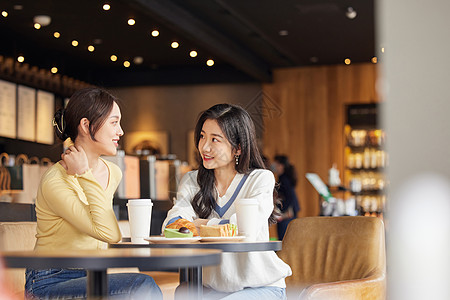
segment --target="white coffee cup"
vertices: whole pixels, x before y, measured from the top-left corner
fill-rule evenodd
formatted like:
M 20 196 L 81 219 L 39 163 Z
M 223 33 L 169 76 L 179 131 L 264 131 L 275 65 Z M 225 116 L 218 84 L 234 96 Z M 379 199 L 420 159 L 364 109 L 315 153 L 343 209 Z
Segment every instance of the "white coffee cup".
M 258 215 L 258 201 L 255 199 L 240 199 L 235 203 L 236 210 L 236 214 L 238 230 L 238 234 L 241 236 L 245 236 L 245 241 L 251 242 L 256 240 L 258 225 L 259 224 L 257 219 Z
M 148 238 L 150 234 L 150 229 L 152 209 L 153 204 L 151 199 L 130 199 L 127 204 L 128 210 L 128 217 L 130 225 L 131 242 L 137 244 L 145 244 L 149 243 L 143 238 Z

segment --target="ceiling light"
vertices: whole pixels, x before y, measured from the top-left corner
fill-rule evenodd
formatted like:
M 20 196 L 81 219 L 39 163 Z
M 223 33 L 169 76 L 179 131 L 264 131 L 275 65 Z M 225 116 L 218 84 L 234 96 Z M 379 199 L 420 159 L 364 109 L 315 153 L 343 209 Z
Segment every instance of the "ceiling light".
M 24 56 L 21 55 L 17 57 L 17 61 L 21 63 L 24 62 Z
M 103 10 L 107 11 L 110 10 L 111 7 L 110 6 L 108 3 L 105 3 L 103 6 Z
M 209 66 L 213 66 L 214 64 L 214 60 L 210 59 L 208 60 L 207 60 L 206 64 Z
M 93 52 L 95 49 L 95 47 L 91 45 L 89 45 L 87 49 L 89 50 L 87 51 Z
M 279 33 L 280 36 L 286 36 L 290 33 L 286 30 L 280 30 Z
M 40 29 L 41 27 L 42 26 L 38 23 L 35 23 L 34 26 L 35 29 Z
M 372 58 L 371 61 L 372 63 L 376 64 L 377 62 L 377 57 L 376 56 Z
M 23 9 L 23 5 L 19 4 L 13 6 L 14 10 L 22 10 Z
M 2 13 L 1 13 L 3 17 L 7 17 L 8 16 L 8 12 L 6 11 L 2 11 Z
M 77 47 L 78 45 L 78 41 L 74 40 L 72 42 L 72 46 Z
M 351 64 L 351 60 L 348 58 L 347 57 L 344 61 L 344 62 L 346 65 L 350 65 Z
M 58 68 L 56 67 L 52 67 L 51 69 L 51 73 L 56 74 L 58 72 Z
M 132 26 L 136 24 L 134 23 L 136 23 L 134 19 L 130 18 L 128 21 L 128 25 Z
M 127 68 L 131 66 L 129 65 L 131 65 L 129 61 L 124 61 L 123 65 Z
M 152 36 L 155 37 L 159 36 L 159 31 L 157 30 L 153 30 L 151 33 Z
M 196 57 L 197 56 L 197 52 L 193 50 L 194 51 L 190 51 L 190 56 L 192 57 Z
M 348 7 L 346 10 L 345 14 L 348 19 L 352 19 L 356 18 L 357 14 L 357 13 L 352 7 Z
M 49 25 L 51 22 L 51 17 L 47 15 L 38 15 L 33 18 L 34 23 L 37 23 L 44 27 Z
M 56 38 L 59 38 L 61 36 L 59 32 L 54 32 L 53 36 Z
M 134 64 L 138 64 L 136 65 L 142 64 L 144 60 L 143 57 L 139 56 L 136 56 L 133 60 Z
M 174 49 L 179 47 L 179 43 L 175 41 L 171 43 L 171 47 L 174 48 Z
M 115 62 L 116 60 L 117 62 L 117 56 L 115 55 L 111 55 L 110 57 L 111 61 Z
M 94 39 L 93 42 L 94 44 L 99 45 L 103 43 L 102 39 Z
M 385 48 L 383 46 L 381 49 L 382 54 L 383 53 L 385 52 Z

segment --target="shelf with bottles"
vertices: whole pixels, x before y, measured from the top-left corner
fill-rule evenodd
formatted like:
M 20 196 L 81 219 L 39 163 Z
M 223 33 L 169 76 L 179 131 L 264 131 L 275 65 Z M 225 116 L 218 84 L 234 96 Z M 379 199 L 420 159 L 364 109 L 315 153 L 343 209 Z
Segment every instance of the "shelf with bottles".
M 384 148 L 386 141 L 386 134 L 384 130 L 380 128 L 378 123 L 379 111 L 379 107 L 377 103 L 367 103 L 363 104 L 349 104 L 346 108 L 347 113 L 346 118 L 346 124 L 344 128 L 345 143 L 344 154 L 344 184 L 349 190 L 350 198 L 354 198 L 360 215 L 379 216 L 383 213 L 386 200 L 386 188 L 388 184 L 385 176 L 384 171 L 388 164 L 388 156 Z
M 367 216 L 383 217 L 383 212 L 385 211 L 386 199 L 386 195 L 356 195 L 355 197 L 357 209 L 359 211 L 359 215 Z
M 346 125 L 345 130 L 346 139 L 347 141 L 345 149 L 345 160 L 346 168 L 354 171 L 361 170 L 367 170 L 378 171 L 386 167 L 388 158 L 386 152 L 383 148 L 385 143 L 385 133 L 382 129 L 356 128 L 352 128 L 350 125 Z
M 346 186 L 348 186 L 350 191 L 356 194 L 362 191 L 370 191 L 381 192 L 385 189 L 386 185 L 386 181 L 385 177 L 384 172 L 362 171 L 358 172 L 354 172 L 350 170 L 346 170 L 345 179 L 346 177 Z
M 363 126 L 353 127 L 347 124 L 345 128 L 346 137 L 348 146 L 358 148 L 358 147 L 363 148 L 367 147 L 372 148 L 379 148 L 383 147 L 385 143 L 386 137 L 384 130 L 367 126 Z
M 357 186 L 360 182 L 361 188 L 356 190 L 356 192 L 365 191 L 375 191 L 382 192 L 385 186 L 384 169 L 388 163 L 388 157 L 386 152 L 383 148 L 385 141 L 385 135 L 384 131 L 380 129 L 360 128 L 353 128 L 347 124 L 345 130 L 347 140 L 347 144 L 344 151 L 345 157 L 345 174 L 346 182 L 349 186 L 353 180 Z M 353 190 L 350 186 L 350 190 Z
M 369 216 L 382 217 L 386 201 L 386 188 L 388 184 L 382 168 L 375 169 L 345 169 L 345 183 L 351 196 L 355 198 L 358 214 L 364 216 Z
M 348 169 L 357 170 L 382 169 L 386 167 L 388 158 L 386 153 L 384 150 L 380 149 L 366 147 L 361 149 L 361 151 L 357 151 L 347 146 L 345 149 L 345 154 L 346 168 Z
M 345 130 L 346 132 L 347 144 L 345 148 L 345 154 L 346 168 L 355 170 L 362 169 L 377 169 L 384 168 L 387 164 L 387 155 L 383 148 L 385 140 L 385 133 L 380 129 L 353 129 L 347 124 Z
M 364 216 L 383 217 L 386 200 L 385 189 L 387 185 L 386 179 L 384 171 L 388 163 L 388 157 L 386 151 L 383 149 L 385 141 L 385 132 L 379 129 L 359 128 L 355 129 L 347 125 L 346 130 L 347 144 L 345 150 L 345 183 L 348 188 L 351 195 L 355 198 L 358 214 Z
M 353 195 L 369 195 L 367 196 L 376 195 L 383 195 L 385 194 L 385 190 L 381 189 L 373 189 L 369 190 L 362 190 L 358 192 L 349 192 Z

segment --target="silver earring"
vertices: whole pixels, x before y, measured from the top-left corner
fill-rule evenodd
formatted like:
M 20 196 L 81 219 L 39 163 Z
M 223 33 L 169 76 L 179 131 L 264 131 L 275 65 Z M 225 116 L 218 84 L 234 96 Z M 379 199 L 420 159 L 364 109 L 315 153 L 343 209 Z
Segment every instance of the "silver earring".
M 239 163 L 239 156 L 237 155 L 235 155 L 236 165 L 240 164 Z

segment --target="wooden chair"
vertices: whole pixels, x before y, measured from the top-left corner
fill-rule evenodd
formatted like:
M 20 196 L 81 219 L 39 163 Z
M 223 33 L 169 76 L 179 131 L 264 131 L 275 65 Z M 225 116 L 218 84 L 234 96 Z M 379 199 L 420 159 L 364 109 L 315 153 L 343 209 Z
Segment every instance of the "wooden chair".
M 289 225 L 285 236 L 282 242 L 284 247 L 278 253 L 279 257 L 291 266 L 293 275 L 286 279 L 288 299 L 322 299 L 333 300 L 337 299 L 378 300 L 385 299 L 386 289 L 386 269 L 384 224 L 380 219 L 372 217 L 308 217 L 293 220 Z

